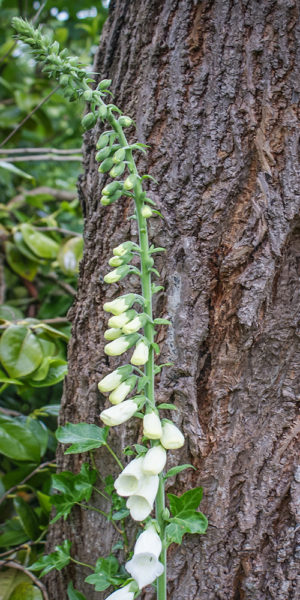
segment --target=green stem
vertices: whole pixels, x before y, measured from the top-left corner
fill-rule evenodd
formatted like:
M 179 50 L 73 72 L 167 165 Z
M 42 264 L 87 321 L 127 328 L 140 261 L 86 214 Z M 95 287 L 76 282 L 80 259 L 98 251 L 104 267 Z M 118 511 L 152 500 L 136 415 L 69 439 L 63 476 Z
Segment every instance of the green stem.
M 103 511 L 92 506 L 88 504 L 84 504 L 79 502 L 76 502 L 77 505 L 83 508 L 97 512 L 102 515 L 106 517 L 107 518 L 109 517 L 108 513 L 106 513 Z
M 73 558 L 74 557 L 70 557 L 71 561 L 81 566 L 86 567 L 94 571 L 95 569 L 95 567 L 89 564 L 79 561 L 78 560 Z
M 122 463 L 117 456 L 110 446 L 106 443 L 105 445 L 108 450 L 113 457 L 122 471 L 124 467 Z

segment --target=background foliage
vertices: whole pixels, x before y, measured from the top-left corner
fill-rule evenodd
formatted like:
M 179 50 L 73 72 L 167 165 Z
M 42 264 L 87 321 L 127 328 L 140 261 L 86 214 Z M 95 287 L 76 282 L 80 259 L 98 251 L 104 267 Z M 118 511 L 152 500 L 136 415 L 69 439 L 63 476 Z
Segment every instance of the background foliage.
M 1 243 L 0 266 L 0 470 L 1 517 L 0 546 L 0 600 L 39 600 L 44 594 L 43 587 L 33 575 L 29 578 L 26 568 L 43 550 L 52 505 L 51 494 L 51 475 L 54 471 L 55 437 L 56 421 L 62 389 L 62 381 L 66 371 L 66 345 L 71 329 L 66 316 L 75 294 L 77 270 L 82 251 L 82 220 L 76 192 L 76 183 L 80 170 L 82 128 L 80 124 L 83 108 L 80 102 L 70 102 L 61 95 L 55 82 L 51 81 L 36 63 L 27 48 L 14 40 L 10 23 L 13 16 L 23 16 L 38 23 L 72 54 L 79 55 L 82 63 L 90 65 L 108 9 L 98 1 L 97 6 L 88 0 L 77 3 L 66 1 L 37 2 L 0 0 L 1 19 L 0 40 L 0 193 L 0 227 Z M 24 120 L 22 127 L 16 127 Z

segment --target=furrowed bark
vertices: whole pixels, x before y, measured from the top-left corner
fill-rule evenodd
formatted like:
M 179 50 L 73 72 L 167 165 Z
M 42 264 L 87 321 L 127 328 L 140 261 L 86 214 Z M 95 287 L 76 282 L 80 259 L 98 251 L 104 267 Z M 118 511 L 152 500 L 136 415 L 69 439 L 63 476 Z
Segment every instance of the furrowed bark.
M 182 546 L 171 545 L 168 552 L 168 598 L 183 600 L 296 600 L 296 521 L 300 508 L 296 490 L 300 475 L 296 467 L 297 453 L 300 349 L 299 336 L 300 208 L 298 162 L 299 129 L 297 107 L 299 96 L 299 1 L 249 0 L 158 1 L 114 0 L 96 58 L 94 71 L 113 80 L 115 103 L 136 120 L 138 140 L 152 145 L 146 160 L 142 157 L 138 166 L 155 177 L 160 185 L 151 184 L 149 193 L 164 215 L 164 220 L 151 220 L 150 240 L 167 248 L 167 252 L 155 260 L 166 289 L 155 297 L 154 314 L 172 319 L 173 327 L 160 327 L 161 362 L 172 361 L 175 366 L 164 370 L 156 386 L 157 401 L 174 402 L 180 410 L 174 417 L 188 439 L 184 448 L 171 455 L 168 466 L 190 461 L 198 471 L 187 471 L 169 482 L 169 491 L 180 493 L 192 486 L 203 485 L 205 496 L 200 508 L 210 518 L 206 536 L 185 536 Z M 100 191 L 105 179 L 96 172 L 95 143 L 101 130 L 100 125 L 85 138 L 84 174 L 79 185 L 85 217 L 85 247 L 76 302 L 72 310 L 73 335 L 69 350 L 70 365 L 61 412 L 61 423 L 84 421 L 100 424 L 98 415 L 105 402 L 97 390 L 97 381 L 117 363 L 103 355 L 103 333 L 107 319 L 102 310 L 103 302 L 124 292 L 140 289 L 134 276 L 113 287 L 102 283 L 112 248 L 125 239 L 137 240 L 136 224 L 125 218 L 132 213 L 127 199 L 107 208 L 99 205 Z M 110 551 L 114 532 L 98 515 L 77 510 L 68 521 L 52 526 L 51 545 L 72 538 L 75 557 L 90 563 Z M 54 600 L 63 599 L 68 579 L 91 600 L 103 597 L 82 581 L 88 573 L 74 566 L 48 578 L 49 596 Z M 135 441 L 140 423 L 114 429 L 111 438 L 115 451 Z M 60 468 L 78 469 L 87 456 L 64 457 L 62 447 L 58 449 Z M 101 450 L 95 458 L 104 475 L 116 468 Z M 145 600 L 154 600 L 155 593 L 150 587 L 140 596 Z

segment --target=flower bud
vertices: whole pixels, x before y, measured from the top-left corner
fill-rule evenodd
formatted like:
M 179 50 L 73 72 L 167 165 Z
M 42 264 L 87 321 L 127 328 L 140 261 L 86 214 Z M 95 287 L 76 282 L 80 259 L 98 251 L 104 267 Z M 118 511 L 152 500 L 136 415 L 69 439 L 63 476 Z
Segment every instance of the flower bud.
M 83 97 L 85 101 L 90 102 L 92 100 L 93 96 L 93 91 L 91 90 L 87 90 L 83 93 Z
M 96 144 L 96 149 L 99 150 L 105 147 L 109 142 L 109 137 L 107 134 L 103 133 L 99 138 Z
M 165 421 L 162 426 L 162 435 L 160 441 L 164 448 L 169 449 L 178 449 L 184 445 L 184 437 L 180 430 L 176 427 L 174 423 L 172 423 Z
M 69 76 L 65 74 L 61 75 L 61 76 L 59 80 L 59 82 L 62 87 L 66 87 L 68 85 L 69 81 Z
M 106 206 L 110 205 L 121 197 L 123 193 L 120 189 L 113 194 L 109 196 L 102 196 L 100 200 L 101 205 Z
M 125 179 L 124 184 L 124 189 L 129 191 L 129 190 L 133 189 L 138 180 L 137 176 L 135 174 L 131 174 Z
M 121 424 L 125 422 L 131 418 L 137 410 L 137 405 L 135 401 L 131 400 L 126 400 L 119 405 L 113 406 L 109 408 L 104 410 L 100 413 L 100 417 L 104 424 L 110 426 L 116 426 Z
M 105 79 L 101 81 L 100 82 L 97 87 L 97 89 L 101 91 L 106 89 L 111 86 L 112 80 L 110 79 Z
M 113 254 L 116 256 L 122 256 L 128 252 L 138 248 L 138 246 L 133 242 L 129 241 L 121 243 L 119 246 L 118 246 L 113 249 Z
M 123 265 L 119 267 L 110 272 L 106 275 L 104 277 L 104 281 L 109 284 L 117 282 L 122 279 L 128 274 L 130 270 L 130 266 L 126 265 Z
M 81 121 L 81 123 L 85 131 L 93 127 L 96 123 L 97 119 L 96 115 L 93 112 L 89 112 L 91 113 L 86 114 Z
M 143 435 L 149 439 L 160 439 L 162 435 L 162 428 L 160 419 L 156 412 L 153 411 L 145 414 L 143 421 Z
M 123 115 L 121 116 L 120 116 L 118 120 L 119 124 L 123 127 L 128 127 L 132 125 L 133 123 L 133 121 L 130 117 Z
M 120 384 L 118 387 L 113 390 L 109 396 L 109 400 L 112 404 L 116 405 L 119 404 L 124 401 L 124 400 L 128 394 L 132 391 L 135 386 L 137 380 L 137 376 L 133 375 Z
M 98 172 L 102 173 L 106 173 L 107 172 L 111 169 L 113 165 L 112 158 L 108 157 L 101 163 L 98 169 Z
M 130 361 L 133 365 L 139 366 L 143 365 L 148 361 L 149 353 L 149 348 L 147 343 L 145 343 L 144 339 L 141 339 L 136 345 L 136 347 Z
M 104 339 L 108 341 L 112 341 L 122 336 L 122 330 L 117 328 L 110 328 L 104 332 Z
M 103 188 L 102 193 L 103 195 L 107 195 L 108 196 L 123 188 L 123 184 L 121 182 L 117 181 L 110 183 Z
M 128 497 L 133 494 L 137 491 L 140 484 L 140 480 L 143 476 L 142 468 L 143 462 L 143 457 L 139 457 L 132 460 L 124 469 L 115 481 L 114 486 L 119 496 Z
M 125 162 L 121 162 L 121 163 L 114 165 L 112 169 L 110 171 L 110 173 L 109 173 L 112 178 L 118 177 L 118 176 L 122 175 L 125 169 Z
M 121 148 L 115 152 L 113 156 L 113 162 L 116 164 L 118 164 L 124 161 L 125 159 L 125 149 L 123 148 Z
M 105 120 L 107 116 L 107 109 L 106 105 L 100 105 L 98 109 L 98 115 L 100 119 Z
M 133 258 L 133 254 L 130 252 L 125 253 L 122 257 L 114 256 L 107 262 L 109 262 L 109 266 L 116 267 L 120 266 L 120 265 L 129 263 L 132 259 Z
M 97 162 L 100 162 L 107 158 L 111 154 L 111 150 L 110 146 L 106 146 L 97 152 L 95 158 Z
M 109 312 L 115 315 L 119 315 L 124 312 L 129 308 L 130 308 L 135 301 L 136 297 L 137 296 L 133 293 L 129 293 L 109 302 L 106 302 L 103 307 L 104 311 Z
M 139 314 L 134 318 L 122 326 L 122 329 L 123 333 L 127 334 L 131 334 L 136 332 L 145 325 L 148 316 L 143 313 L 142 313 L 140 314 Z
M 136 315 L 136 312 L 132 309 L 131 309 L 119 315 L 111 317 L 108 322 L 109 327 L 117 328 L 121 328 Z
M 167 454 L 165 449 L 160 445 L 153 447 L 149 449 L 144 457 L 144 461 L 142 467 L 143 472 L 147 475 L 157 475 L 162 472 L 166 463 L 167 458 Z
M 118 356 L 125 352 L 135 344 L 139 335 L 135 334 L 131 335 L 123 336 L 111 342 L 104 347 L 104 351 L 107 355 L 112 356 Z
M 141 211 L 141 213 L 144 218 L 148 218 L 153 216 L 153 212 L 151 208 L 147 205 L 144 205 Z
M 98 383 L 98 387 L 99 391 L 103 393 L 106 392 L 110 392 L 116 388 L 125 380 L 131 375 L 133 369 L 131 365 L 125 365 L 115 370 L 111 373 L 106 376 Z

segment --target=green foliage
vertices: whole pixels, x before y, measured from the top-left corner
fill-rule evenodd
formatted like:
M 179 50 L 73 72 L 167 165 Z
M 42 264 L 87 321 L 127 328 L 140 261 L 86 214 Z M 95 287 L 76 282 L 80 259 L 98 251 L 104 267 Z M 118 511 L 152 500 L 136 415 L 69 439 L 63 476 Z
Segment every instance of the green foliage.
M 56 436 L 58 441 L 64 444 L 72 444 L 65 452 L 65 454 L 70 454 L 89 451 L 100 447 L 107 444 L 108 427 L 100 428 L 97 426 L 92 424 L 82 423 L 74 424 L 68 423 L 68 424 L 57 429 Z
M 105 558 L 99 558 L 96 563 L 95 569 L 95 573 L 88 576 L 85 580 L 86 582 L 94 585 L 96 591 L 103 591 L 107 589 L 110 585 L 120 585 L 121 582 L 120 579 L 115 577 L 118 572 L 119 568 L 119 561 L 113 556 L 111 555 Z
M 197 509 L 201 501 L 203 493 L 203 489 L 200 487 L 189 490 L 180 496 L 179 497 L 173 494 L 166 494 L 169 500 L 170 508 L 173 517 L 167 519 L 168 523 L 169 523 L 166 528 L 166 541 L 168 546 L 173 543 L 181 544 L 183 535 L 186 533 L 199 534 L 205 534 L 208 524 L 207 518 L 202 513 L 197 511 Z
M 87 503 L 93 493 L 93 486 L 97 478 L 97 472 L 93 469 L 90 470 L 88 464 L 83 464 L 80 473 L 76 475 L 68 471 L 64 471 L 52 477 L 52 485 L 54 489 L 58 490 L 61 494 L 52 496 L 52 503 L 56 509 L 56 517 L 50 522 L 54 523 L 62 516 L 66 519 L 74 505 L 79 503 L 85 500 Z
M 48 555 L 43 556 L 30 566 L 30 570 L 35 571 L 40 571 L 40 577 L 48 573 L 53 569 L 60 570 L 67 565 L 68 565 L 71 559 L 70 555 L 71 541 L 65 540 L 61 546 L 57 546 L 54 552 Z

